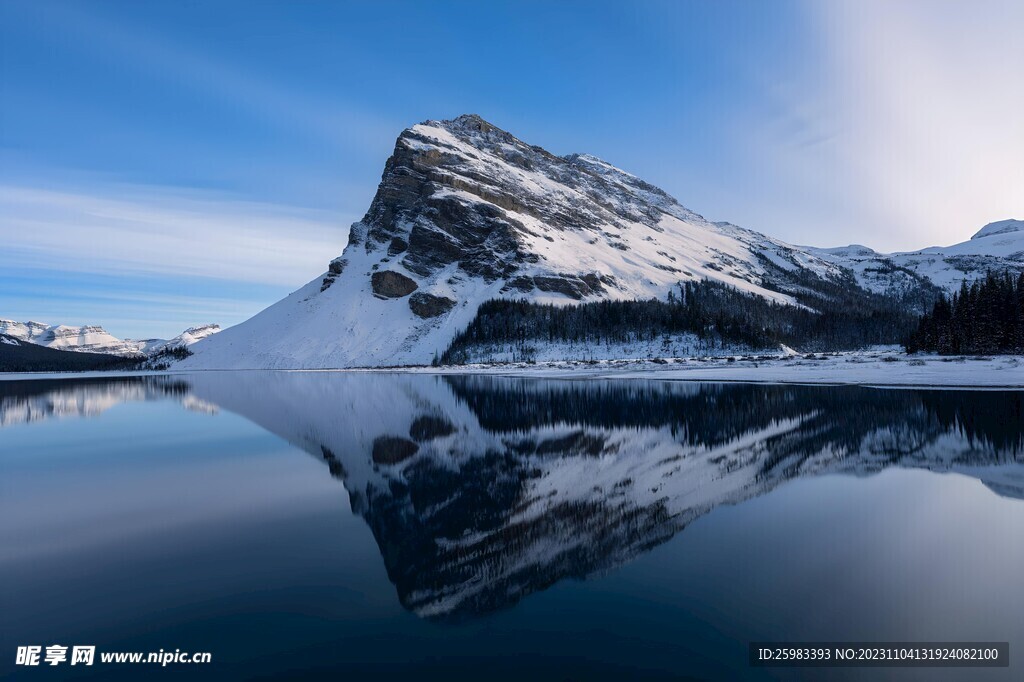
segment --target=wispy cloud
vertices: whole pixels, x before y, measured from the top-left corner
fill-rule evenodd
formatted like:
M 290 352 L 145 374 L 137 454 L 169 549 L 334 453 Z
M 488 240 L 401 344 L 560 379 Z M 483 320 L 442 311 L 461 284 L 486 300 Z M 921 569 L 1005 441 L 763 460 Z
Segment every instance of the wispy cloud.
M 0 317 L 40 320 L 56 324 L 102 324 L 115 335 L 132 337 L 171 336 L 192 325 L 214 321 L 226 326 L 242 321 L 324 271 L 330 258 L 341 253 L 347 239 L 347 220 L 334 213 L 277 204 L 248 201 L 208 191 L 106 184 L 66 190 L 0 184 L 0 307 Z
M 234 199 L 202 191 L 121 186 L 97 188 L 90 192 L 62 191 L 0 184 L 0 239 L 4 244 L 0 265 L 11 267 L 34 267 L 111 274 L 136 274 L 155 273 L 188 277 L 202 277 L 268 284 L 298 286 L 325 269 L 328 260 L 342 251 L 348 231 L 340 216 L 327 212 Z

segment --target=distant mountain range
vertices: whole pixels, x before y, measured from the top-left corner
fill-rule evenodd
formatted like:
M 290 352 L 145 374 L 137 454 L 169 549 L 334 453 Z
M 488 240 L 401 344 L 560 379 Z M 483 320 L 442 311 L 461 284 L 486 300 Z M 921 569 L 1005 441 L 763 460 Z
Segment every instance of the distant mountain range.
M 860 287 L 880 293 L 890 293 L 924 281 L 938 286 L 947 292 L 957 289 L 964 280 L 970 282 L 983 276 L 987 270 L 1006 271 L 1017 274 L 1024 271 L 1024 221 L 1011 219 L 987 224 L 968 241 L 945 247 L 935 246 L 911 252 L 883 254 L 859 245 L 828 249 L 810 248 L 806 250 L 853 272 Z
M 458 333 L 473 321 L 482 303 L 492 299 L 515 299 L 560 305 L 605 300 L 666 299 L 682 282 L 721 282 L 762 300 L 818 310 L 828 305 L 851 305 L 836 298 L 837 291 L 884 296 L 919 314 L 939 295 L 993 268 L 1024 272 L 1024 222 L 1011 220 L 987 225 L 968 242 L 909 253 L 881 254 L 861 246 L 827 249 L 796 246 L 729 223 L 712 222 L 684 207 L 662 190 L 591 155 L 557 156 L 520 140 L 473 114 L 451 120 L 426 122 L 402 131 L 365 218 L 351 227 L 348 245 L 320 277 L 243 323 L 197 344 L 182 368 L 319 368 L 428 364 L 446 351 Z
M 8 338 L 22 341 L 56 350 L 111 355 L 130 358 L 152 357 L 168 350 L 189 346 L 220 331 L 219 325 L 211 324 L 190 328 L 171 339 L 147 339 L 143 340 L 119 339 L 99 326 L 87 326 L 49 325 L 39 322 L 21 322 L 0 319 L 0 333 Z

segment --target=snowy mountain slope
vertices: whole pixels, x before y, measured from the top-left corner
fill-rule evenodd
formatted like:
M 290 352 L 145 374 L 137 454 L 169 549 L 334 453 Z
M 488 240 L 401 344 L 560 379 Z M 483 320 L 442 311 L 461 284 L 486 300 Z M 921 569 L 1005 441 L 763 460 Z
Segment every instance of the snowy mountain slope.
M 882 254 L 860 245 L 826 249 L 807 247 L 808 251 L 841 267 L 851 269 L 861 287 L 879 293 L 895 293 L 918 286 L 923 282 L 931 283 L 949 292 L 956 291 L 964 281 L 970 282 L 983 277 L 988 269 L 1017 273 L 1024 272 L 1024 221 L 1010 219 L 992 223 L 982 228 L 968 241 L 946 247 L 931 247 L 913 252 Z
M 0 319 L 0 333 L 25 341 L 42 345 L 41 340 L 52 327 L 44 323 L 32 321 L 22 323 L 11 320 L 6 320 Z
M 29 322 L 23 323 L 10 320 L 0 320 L 0 333 L 39 345 L 60 350 L 100 353 L 130 357 L 143 355 L 138 342 L 118 339 L 99 326 L 87 326 L 77 327 L 65 325 L 48 325 L 38 322 Z
M 154 339 L 145 341 L 140 349 L 145 355 L 150 357 L 159 353 L 170 350 L 187 347 L 221 331 L 220 325 L 215 324 L 209 324 L 196 327 L 191 327 L 169 340 Z
M 682 206 L 663 191 L 592 156 L 576 154 L 560 157 L 524 142 L 471 114 L 449 121 L 431 121 L 411 127 L 400 135 L 372 204 L 362 220 L 352 226 L 347 247 L 323 275 L 246 322 L 198 344 L 182 368 L 309 368 L 429 364 L 473 318 L 480 303 L 498 296 L 561 304 L 592 300 L 662 298 L 681 281 L 711 279 L 775 301 L 793 303 L 788 287 L 804 288 L 816 279 L 847 280 L 849 274 L 826 258 L 728 223 L 712 223 Z
M 1013 235 L 1014 245 L 1009 242 L 1000 242 L 1003 248 L 1001 252 L 993 252 L 992 247 L 985 247 L 985 252 L 995 255 L 1006 256 L 1016 253 L 1019 258 L 1021 254 L 1021 249 L 1024 245 L 1024 221 L 1013 219 L 1008 219 L 988 224 L 971 237 L 972 241 L 989 237 Z M 988 242 L 998 249 L 999 242 Z
M 131 339 L 119 339 L 99 326 L 87 326 L 77 327 L 65 325 L 49 325 L 38 322 L 21 322 L 0 319 L 0 334 L 5 334 L 14 338 L 50 348 L 68 351 L 97 353 L 127 357 L 138 357 L 149 356 L 166 349 L 187 346 L 211 335 L 220 329 L 218 325 L 206 325 L 189 329 L 170 340 L 158 339 L 135 340 Z

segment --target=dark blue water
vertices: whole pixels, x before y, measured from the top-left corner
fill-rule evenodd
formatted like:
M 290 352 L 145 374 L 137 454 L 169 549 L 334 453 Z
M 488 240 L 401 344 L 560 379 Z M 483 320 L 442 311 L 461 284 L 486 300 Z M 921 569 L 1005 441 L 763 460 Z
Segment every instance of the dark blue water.
M 1024 669 L 1024 460 L 1020 392 L 900 391 L 865 388 L 502 379 L 335 373 L 209 373 L 204 375 L 86 380 L 0 381 L 0 673 L 23 678 L 171 679 L 418 678 L 571 679 L 690 678 L 700 679 L 1017 680 Z M 1002 670 L 752 669 L 747 665 L 747 642 L 757 640 L 1010 641 L 1011 668 Z M 98 651 L 210 651 L 211 665 L 14 667 L 18 645 L 95 645 Z

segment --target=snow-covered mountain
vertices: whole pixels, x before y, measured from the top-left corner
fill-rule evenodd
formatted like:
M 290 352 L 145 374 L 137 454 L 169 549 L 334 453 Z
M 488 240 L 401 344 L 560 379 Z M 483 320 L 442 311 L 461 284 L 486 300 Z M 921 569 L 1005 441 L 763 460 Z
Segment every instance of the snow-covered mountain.
M 498 297 L 559 304 L 609 299 L 663 299 L 681 282 L 709 279 L 776 302 L 806 304 L 806 293 L 864 285 L 909 298 L 917 309 L 928 305 L 937 290 L 922 275 L 889 263 L 867 263 L 862 255 L 798 247 L 728 223 L 709 221 L 686 208 L 662 190 L 593 156 L 578 153 L 560 157 L 527 143 L 471 114 L 453 120 L 424 122 L 402 132 L 387 163 L 376 196 L 363 219 L 351 227 L 348 244 L 323 275 L 247 321 L 195 346 L 194 355 L 181 363 L 182 368 L 317 368 L 428 364 L 447 349 L 456 334 L 473 320 L 481 303 Z M 873 273 L 881 267 L 895 273 L 882 284 Z
M 955 290 L 965 281 L 970 282 L 983 276 L 988 269 L 1017 273 L 1024 272 L 1024 221 L 1010 219 L 987 224 L 967 241 L 946 247 L 930 247 L 918 251 L 888 254 L 879 253 L 867 247 L 859 245 L 827 249 L 807 247 L 809 252 L 853 272 L 859 284 L 866 289 L 879 293 L 897 293 L 929 282 L 949 292 Z
M 35 344 L 61 350 L 100 353 L 130 357 L 143 355 L 142 346 L 145 342 L 119 339 L 99 326 L 83 326 L 53 325 L 32 321 L 24 323 L 10 320 L 0 320 L 0 333 Z
M 191 327 L 169 340 L 163 340 L 159 339 L 147 340 L 141 349 L 144 354 L 151 357 L 162 352 L 190 346 L 221 331 L 220 325 L 215 324 L 209 324 L 196 327 Z
M 687 209 L 663 191 L 592 156 L 576 154 L 560 157 L 524 142 L 471 114 L 449 121 L 431 121 L 408 128 L 399 137 L 367 215 L 351 228 L 348 246 L 323 275 L 246 322 L 197 345 L 184 367 L 231 368 L 306 368 L 426 364 L 448 346 L 455 334 L 472 320 L 480 303 L 499 296 L 558 303 L 605 299 L 664 298 L 681 280 L 713 279 L 779 302 L 793 302 L 784 286 L 799 275 L 838 279 L 847 275 L 826 259 L 749 230 L 723 223 L 713 223 Z
M 117 338 L 99 326 L 85 326 L 49 325 L 36 321 L 22 322 L 0 319 L 0 333 L 27 342 L 59 350 L 106 354 L 127 357 L 147 357 L 168 349 L 190 345 L 219 331 L 220 327 L 215 324 L 191 328 L 170 340 L 160 339 L 151 339 L 139 340 Z

